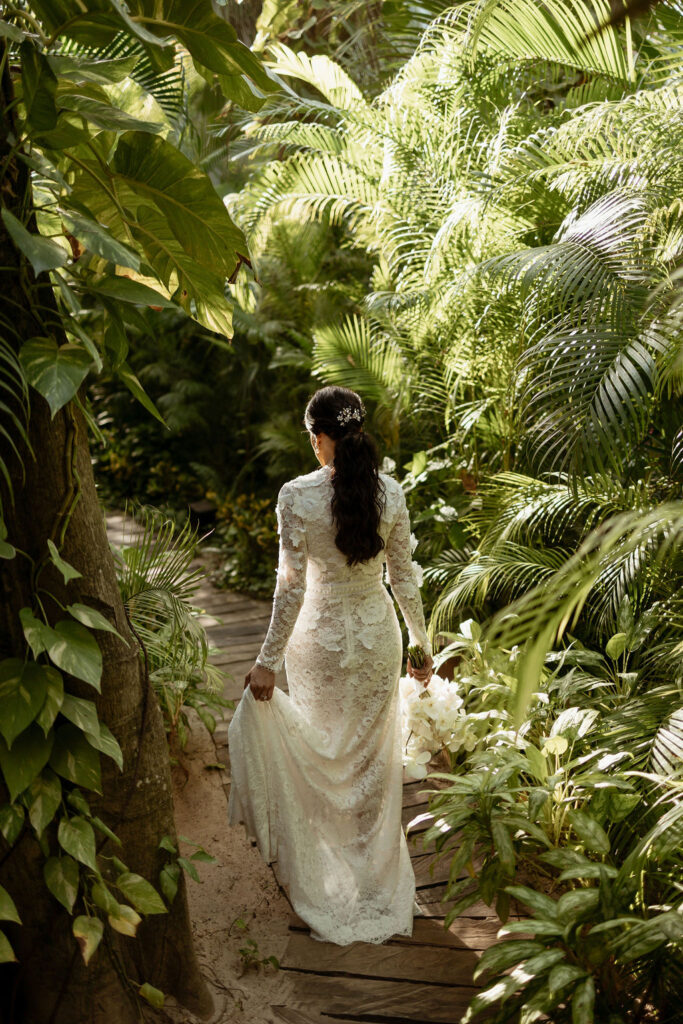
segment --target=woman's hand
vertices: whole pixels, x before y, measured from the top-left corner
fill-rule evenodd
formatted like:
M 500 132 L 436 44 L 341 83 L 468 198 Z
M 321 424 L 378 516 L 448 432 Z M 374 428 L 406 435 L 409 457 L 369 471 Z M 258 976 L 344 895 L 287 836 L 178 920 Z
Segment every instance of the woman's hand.
M 425 655 L 424 665 L 419 668 L 413 667 L 409 657 L 407 661 L 407 669 L 408 675 L 422 683 L 426 689 L 431 679 L 433 672 L 433 660 L 431 655 Z
M 244 689 L 250 686 L 253 695 L 256 700 L 267 701 L 271 700 L 274 691 L 275 681 L 275 673 L 256 662 L 245 678 Z

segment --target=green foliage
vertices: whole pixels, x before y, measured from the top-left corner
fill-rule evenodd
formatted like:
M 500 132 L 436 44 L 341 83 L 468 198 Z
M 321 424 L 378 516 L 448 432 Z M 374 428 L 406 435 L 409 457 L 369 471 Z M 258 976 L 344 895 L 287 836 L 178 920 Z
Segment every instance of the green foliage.
M 119 585 L 128 617 L 141 648 L 140 655 L 156 692 L 171 742 L 177 741 L 183 749 L 188 739 L 188 708 L 194 708 L 203 724 L 213 733 L 216 723 L 214 714 L 235 705 L 221 696 L 223 675 L 208 662 L 212 653 L 205 630 L 198 621 L 201 611 L 190 602 L 203 574 L 201 569 L 193 566 L 197 535 L 188 522 L 178 531 L 173 522 L 154 509 L 144 507 L 138 514 L 126 543 L 114 553 Z
M 82 573 L 60 554 L 73 510 L 81 495 L 72 449 L 78 426 L 71 403 L 82 405 L 88 374 L 113 373 L 151 413 L 156 410 L 127 363 L 130 329 L 139 323 L 141 307 L 173 308 L 230 337 L 232 305 L 226 283 L 248 259 L 246 243 L 206 174 L 180 148 L 185 82 L 194 75 L 221 76 L 221 86 L 242 95 L 244 75 L 262 95 L 279 88 L 207 0 L 124 5 L 35 2 L 30 10 L 8 9 L 0 34 L 2 63 L 15 96 L 3 114 L 12 120 L 3 172 L 15 183 L 3 193 L 2 227 L 13 250 L 19 292 L 37 326 L 35 337 L 19 337 L 11 304 L 3 310 L 0 349 L 0 432 L 13 464 L 0 460 L 10 499 L 14 470 L 23 471 L 18 439 L 28 447 L 29 397 L 47 401 L 52 417 L 61 412 L 65 426 L 66 500 L 37 560 L 17 550 L 0 518 L 0 557 L 29 559 L 32 564 L 30 605 L 20 611 L 27 655 L 0 663 L 0 769 L 9 800 L 0 810 L 0 828 L 6 844 L 14 845 L 25 829 L 32 829 L 45 856 L 44 875 L 48 889 L 74 919 L 72 930 L 86 965 L 102 943 L 106 919 L 114 930 L 133 937 L 143 914 L 167 912 L 154 887 L 106 852 L 96 835 L 115 845 L 119 840 L 106 823 L 91 813 L 84 791 L 101 792 L 101 753 L 123 768 L 119 743 L 98 716 L 96 703 L 69 692 L 72 678 L 100 691 L 103 656 L 96 633 L 118 631 L 99 611 L 76 600 L 60 600 Z M 202 631 L 192 627 L 190 614 L 170 592 L 169 561 L 156 550 L 156 587 L 144 586 L 144 553 L 127 563 L 128 598 L 137 602 L 138 624 L 148 632 L 155 673 L 176 685 L 179 673 L 191 671 L 197 690 L 205 681 L 208 650 Z M 208 692 L 204 697 L 191 694 L 207 724 L 221 698 Z M 0 890 L 0 920 L 19 920 L 10 895 Z M 0 961 L 15 959 L 10 944 L 0 931 Z M 158 1007 L 161 993 L 143 984 L 139 994 Z M 53 594 L 45 569 L 61 574 L 63 589 Z M 18 165 L 28 168 L 27 179 L 17 172 Z
M 240 494 L 234 500 L 226 499 L 218 505 L 217 512 L 216 538 L 228 556 L 218 571 L 217 580 L 234 589 L 254 594 L 258 596 L 271 597 L 274 587 L 274 566 L 277 561 L 278 538 L 276 517 L 272 500 L 268 498 L 260 499 L 252 495 Z

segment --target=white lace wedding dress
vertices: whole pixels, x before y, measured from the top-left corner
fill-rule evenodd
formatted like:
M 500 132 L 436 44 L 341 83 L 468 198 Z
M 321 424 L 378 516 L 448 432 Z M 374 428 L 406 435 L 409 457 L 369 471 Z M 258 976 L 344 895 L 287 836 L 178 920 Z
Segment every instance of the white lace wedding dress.
M 395 934 L 411 935 L 415 889 L 414 875 L 401 823 L 402 773 L 398 686 L 402 663 L 402 638 L 394 606 L 381 578 L 385 559 L 390 584 L 409 630 L 411 641 L 429 649 L 420 597 L 411 556 L 410 527 L 403 490 L 395 480 L 382 474 L 386 497 L 380 529 L 386 548 L 376 559 L 349 568 L 333 540 L 331 469 L 324 468 L 283 485 L 278 498 L 280 556 L 271 623 L 257 661 L 274 671 L 280 668 L 285 652 L 289 695 L 276 687 L 272 701 L 257 701 L 246 688 L 228 729 L 232 780 L 229 802 L 229 822 L 243 822 L 267 862 L 277 860 L 293 906 L 318 939 L 344 944 L 359 940 L 378 944 Z

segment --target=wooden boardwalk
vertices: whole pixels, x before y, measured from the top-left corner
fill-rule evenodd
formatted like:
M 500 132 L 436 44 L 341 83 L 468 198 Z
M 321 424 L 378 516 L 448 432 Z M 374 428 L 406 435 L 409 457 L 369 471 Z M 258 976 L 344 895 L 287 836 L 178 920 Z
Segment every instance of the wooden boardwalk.
M 283 1003 L 271 1005 L 272 1024 L 457 1024 L 477 989 L 471 975 L 481 952 L 494 942 L 501 922 L 489 907 L 478 902 L 445 931 L 444 918 L 450 906 L 442 902 L 450 865 L 447 858 L 434 865 L 434 854 L 424 850 L 421 836 L 430 822 L 423 820 L 409 832 L 409 844 L 416 877 L 420 915 L 415 917 L 413 936 L 393 939 L 381 945 L 357 943 L 344 947 L 311 939 L 308 927 L 292 912 L 288 943 L 280 966 L 288 984 L 283 985 Z M 245 674 L 253 664 L 270 620 L 270 603 L 215 588 L 207 578 L 192 601 L 202 609 L 201 620 L 213 645 L 221 649 L 212 660 L 226 671 L 225 697 L 238 700 L 242 693 Z M 406 781 L 403 788 L 403 826 L 428 810 L 423 783 Z M 215 734 L 223 761 L 229 711 Z M 120 543 L 118 517 L 110 517 L 108 524 L 111 539 Z M 276 681 L 286 691 L 286 679 L 282 673 Z M 229 772 L 224 773 L 225 789 L 229 788 Z M 277 863 L 272 867 L 277 880 Z

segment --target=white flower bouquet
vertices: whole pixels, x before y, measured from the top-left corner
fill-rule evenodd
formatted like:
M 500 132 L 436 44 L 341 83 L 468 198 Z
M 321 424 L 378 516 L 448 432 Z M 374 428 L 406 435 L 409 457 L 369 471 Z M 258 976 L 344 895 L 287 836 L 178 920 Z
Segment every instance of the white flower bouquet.
M 443 750 L 450 755 L 463 749 L 469 751 L 475 748 L 478 738 L 470 726 L 457 685 L 437 675 L 433 675 L 426 689 L 420 682 L 407 675 L 400 679 L 400 697 L 402 728 L 403 762 L 409 777 L 419 780 L 425 778 L 428 772 L 427 766 L 432 757 Z

